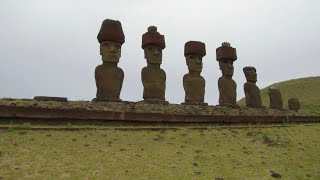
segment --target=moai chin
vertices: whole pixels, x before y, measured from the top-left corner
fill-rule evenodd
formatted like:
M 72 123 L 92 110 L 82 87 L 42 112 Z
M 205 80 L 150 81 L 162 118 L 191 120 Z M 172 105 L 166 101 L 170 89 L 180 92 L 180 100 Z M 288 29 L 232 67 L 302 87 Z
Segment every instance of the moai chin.
M 298 111 L 300 108 L 300 103 L 298 98 L 290 98 L 288 101 L 288 106 L 289 110 L 292 110 L 298 112 Z
M 231 47 L 230 43 L 224 42 L 221 47 L 217 48 L 216 51 L 216 58 L 219 63 L 220 70 L 222 71 L 222 77 L 220 77 L 218 81 L 219 95 L 219 106 L 235 107 L 239 107 L 236 103 L 236 87 L 237 87 L 236 83 L 232 78 L 234 70 L 233 63 L 236 59 L 237 61 L 236 49 Z
M 153 26 L 150 26 L 145 34 L 142 35 L 142 48 L 144 51 L 144 56 L 147 61 L 147 66 L 142 69 L 141 74 L 142 81 L 144 89 L 143 94 L 143 102 L 147 103 L 164 104 L 169 104 L 165 100 L 166 78 L 166 74 L 164 70 L 160 68 L 162 61 L 162 51 L 165 47 L 165 40 L 164 36 L 157 32 L 157 27 Z
M 268 92 L 270 101 L 270 105 L 269 107 L 273 109 L 279 109 L 279 110 L 283 109 L 283 102 L 281 92 L 279 90 L 272 87 L 268 90 Z
M 95 68 L 95 78 L 97 89 L 96 99 L 95 97 L 92 101 L 121 101 L 120 94 L 122 87 L 124 77 L 124 73 L 121 68 L 117 67 L 119 60 L 121 56 L 121 46 L 125 41 L 125 37 L 122 28 L 121 23 L 118 21 L 109 19 L 103 20 L 103 22 L 100 30 L 97 37 L 98 41 L 100 44 L 100 54 L 102 58 L 103 63 Z
M 201 42 L 197 41 L 190 41 L 186 43 L 185 42 L 184 51 L 184 55 L 186 59 L 186 63 L 188 67 L 189 73 L 184 75 L 183 78 L 183 85 L 185 92 L 185 102 L 181 104 L 190 105 L 207 105 L 207 103 L 204 103 L 205 87 L 205 79 L 200 75 L 202 71 L 203 63 L 202 64 L 202 59 L 206 54 L 205 44 Z
M 243 71 L 245 75 L 247 81 L 244 85 L 244 89 L 246 100 L 246 107 L 257 108 L 262 108 L 262 102 L 259 87 L 256 85 L 257 79 L 256 67 L 248 66 L 243 68 Z

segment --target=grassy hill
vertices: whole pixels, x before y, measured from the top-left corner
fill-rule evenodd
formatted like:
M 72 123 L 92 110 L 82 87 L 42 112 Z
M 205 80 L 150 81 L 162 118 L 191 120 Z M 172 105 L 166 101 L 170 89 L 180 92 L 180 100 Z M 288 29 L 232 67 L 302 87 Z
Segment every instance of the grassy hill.
M 316 76 L 318 77 L 310 77 L 290 80 L 273 84 L 263 89 L 261 89 L 261 93 L 263 104 L 267 107 L 269 107 L 269 101 L 268 90 L 270 87 L 274 87 L 280 90 L 282 94 L 284 104 L 284 108 L 288 108 L 288 106 L 287 102 L 289 98 L 295 97 L 299 98 L 301 105 L 301 110 L 310 113 L 314 115 L 320 115 L 320 76 Z M 245 106 L 245 98 L 241 98 L 243 99 L 239 100 L 238 104 L 242 106 Z
M 284 179 L 320 179 L 320 171 L 319 167 L 320 161 L 320 124 L 310 124 L 281 125 L 265 126 L 254 125 L 240 126 L 209 126 L 205 128 L 193 127 L 180 127 L 155 130 L 145 128 L 115 128 L 111 127 L 94 130 L 86 129 L 77 131 L 55 130 L 22 130 L 16 129 L 0 130 L 0 179 L 220 179 L 272 179 L 280 176 Z

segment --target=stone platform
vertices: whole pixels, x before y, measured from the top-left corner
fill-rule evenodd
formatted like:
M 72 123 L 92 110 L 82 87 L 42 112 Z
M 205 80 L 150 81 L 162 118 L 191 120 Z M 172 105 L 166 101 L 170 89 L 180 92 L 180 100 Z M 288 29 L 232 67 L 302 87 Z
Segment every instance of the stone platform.
M 102 102 L 96 103 L 84 101 L 54 102 L 38 102 L 30 100 L 0 100 L 0 124 L 17 123 L 31 122 L 34 124 L 59 124 L 68 122 L 74 124 L 124 124 L 130 123 L 133 124 L 250 124 L 279 123 L 302 122 L 306 123 L 313 122 L 320 122 L 320 116 L 310 116 L 305 114 L 287 110 L 277 110 L 264 108 L 260 109 L 250 108 L 231 108 L 215 106 L 183 105 L 170 104 L 168 105 L 156 105 L 131 102 Z

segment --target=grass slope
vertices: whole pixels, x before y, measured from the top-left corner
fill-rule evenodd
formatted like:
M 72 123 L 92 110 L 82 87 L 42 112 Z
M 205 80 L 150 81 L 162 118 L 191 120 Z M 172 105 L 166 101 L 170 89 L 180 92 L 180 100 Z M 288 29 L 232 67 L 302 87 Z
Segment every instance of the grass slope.
M 140 131 L 125 131 L 110 127 L 106 129 L 96 130 L 64 131 L 24 130 L 0 130 L 0 179 L 140 179 L 253 179 L 273 179 L 271 175 L 280 176 L 284 179 L 320 179 L 320 124 L 306 125 L 264 126 L 226 127 L 212 126 L 205 129 L 193 129 L 189 127 L 180 127 L 176 129 L 157 131 L 144 130 Z
M 313 114 L 314 115 L 320 115 L 320 78 L 319 76 L 317 77 L 310 77 L 290 80 L 273 84 L 263 89 L 261 89 L 261 95 L 263 103 L 265 106 L 269 107 L 269 101 L 268 90 L 270 87 L 274 87 L 280 90 L 282 94 L 284 104 L 284 108 L 288 108 L 287 102 L 289 98 L 295 97 L 299 98 L 301 105 L 302 111 Z M 245 106 L 245 98 L 242 98 L 238 103 L 239 105 L 244 106 Z

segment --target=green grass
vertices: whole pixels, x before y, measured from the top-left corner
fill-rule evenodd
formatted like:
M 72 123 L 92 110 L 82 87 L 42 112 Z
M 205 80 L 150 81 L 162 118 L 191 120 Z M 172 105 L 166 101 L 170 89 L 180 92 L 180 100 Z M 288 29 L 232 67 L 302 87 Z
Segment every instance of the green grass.
M 265 88 L 261 89 L 261 95 L 263 104 L 267 107 L 269 107 L 269 101 L 268 90 L 270 87 L 274 87 L 280 90 L 282 94 L 284 104 L 284 108 L 288 108 L 288 99 L 295 97 L 298 98 L 301 104 L 301 110 L 309 114 L 316 115 L 320 115 L 320 78 L 319 76 L 317 77 L 312 77 L 296 79 L 286 81 L 273 84 Z M 245 100 L 243 97 L 238 103 L 239 105 L 244 106 L 245 106 Z
M 280 174 L 283 179 L 320 179 L 320 123 L 310 125 L 290 125 L 230 127 L 212 126 L 205 129 L 193 129 L 189 127 L 179 127 L 175 129 L 166 129 L 158 131 L 151 131 L 147 130 L 139 131 L 135 128 L 130 131 L 117 130 L 114 126 L 97 130 L 64 131 L 24 130 L 14 129 L 0 130 L 0 179 L 61 179 L 65 178 L 76 179 L 191 179 L 199 178 L 204 179 L 213 179 L 219 177 L 226 179 L 272 179 L 270 171 L 274 171 Z

